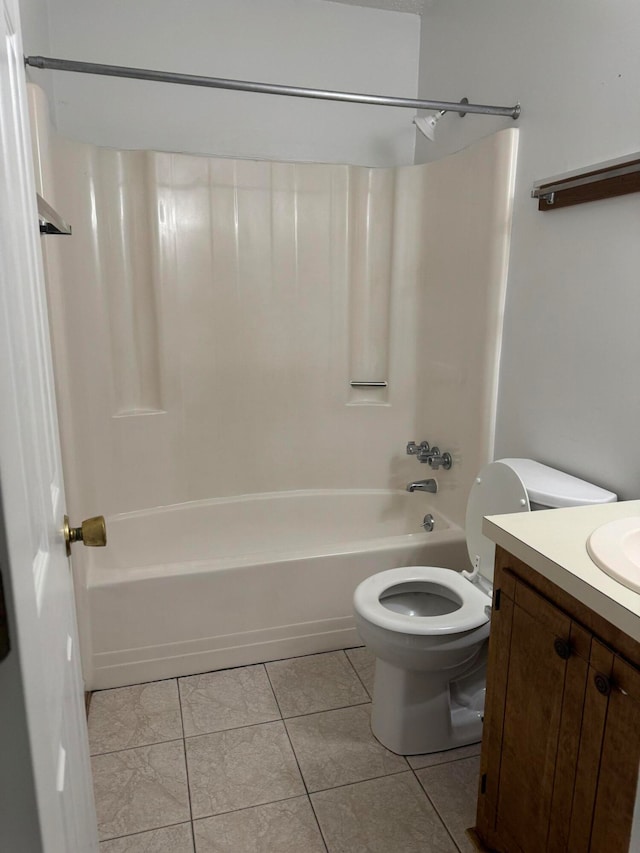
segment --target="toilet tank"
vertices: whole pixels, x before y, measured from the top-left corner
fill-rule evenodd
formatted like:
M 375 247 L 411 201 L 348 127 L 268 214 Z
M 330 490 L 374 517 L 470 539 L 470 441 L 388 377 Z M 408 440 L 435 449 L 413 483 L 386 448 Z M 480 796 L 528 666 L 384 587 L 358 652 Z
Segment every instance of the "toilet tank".
M 510 467 L 518 476 L 526 489 L 532 510 L 600 504 L 617 501 L 617 494 L 573 476 L 530 459 L 522 458 L 503 458 L 498 461 Z

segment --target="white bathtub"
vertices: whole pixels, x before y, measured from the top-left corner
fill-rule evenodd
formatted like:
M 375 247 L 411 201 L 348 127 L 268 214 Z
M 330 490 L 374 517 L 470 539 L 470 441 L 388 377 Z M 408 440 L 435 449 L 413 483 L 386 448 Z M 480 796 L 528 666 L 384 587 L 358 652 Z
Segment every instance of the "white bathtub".
M 108 517 L 108 548 L 84 550 L 80 582 L 89 614 L 81 626 L 87 689 L 98 689 L 336 649 L 359 644 L 352 615 L 352 595 L 357 584 L 368 575 L 391 567 L 418 564 L 442 565 L 459 570 L 468 566 L 463 531 L 437 513 L 426 494 L 384 490 L 317 490 L 252 495 L 195 502 Z M 425 533 L 420 526 L 425 512 L 432 512 L 436 521 L 434 532 Z

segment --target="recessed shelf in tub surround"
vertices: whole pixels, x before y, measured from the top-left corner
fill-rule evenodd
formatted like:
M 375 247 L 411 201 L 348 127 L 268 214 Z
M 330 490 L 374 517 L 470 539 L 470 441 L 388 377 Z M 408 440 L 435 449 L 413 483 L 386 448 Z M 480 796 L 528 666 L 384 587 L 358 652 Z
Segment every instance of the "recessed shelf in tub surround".
M 352 235 L 349 262 L 349 340 L 351 377 L 349 399 L 350 404 L 384 404 L 388 402 L 387 376 L 389 367 L 391 286 L 394 239 L 395 199 L 396 182 L 394 170 L 353 169 L 349 189 L 350 228 Z
M 613 520 L 640 515 L 640 500 L 632 501 L 486 517 L 483 523 L 483 532 L 493 541 L 635 640 L 640 642 L 640 594 L 623 586 L 599 568 L 588 554 L 586 544 L 591 533 L 598 527 Z
M 158 187 L 156 176 L 156 155 L 152 152 L 86 148 L 88 174 L 84 189 L 91 193 L 93 208 L 93 239 L 97 263 L 94 275 L 100 283 L 108 314 L 115 415 L 129 415 L 161 411 L 160 345 L 158 324 L 156 260 L 159 256 L 157 229 Z

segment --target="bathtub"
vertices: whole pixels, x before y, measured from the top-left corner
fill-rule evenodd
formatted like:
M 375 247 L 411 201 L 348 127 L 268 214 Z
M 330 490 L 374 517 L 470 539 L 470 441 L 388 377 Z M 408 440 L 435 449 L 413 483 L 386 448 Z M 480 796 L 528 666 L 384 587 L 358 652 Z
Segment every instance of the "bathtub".
M 418 564 L 443 565 L 460 571 L 469 565 L 462 530 L 438 513 L 425 494 L 386 490 L 312 490 L 250 495 L 193 502 L 107 517 L 108 547 L 84 550 L 79 579 L 85 607 L 80 627 L 87 689 L 102 689 L 359 645 L 352 614 L 352 595 L 357 584 L 370 574 L 396 566 Z M 421 522 L 426 512 L 434 514 L 435 526 L 432 533 L 423 532 Z

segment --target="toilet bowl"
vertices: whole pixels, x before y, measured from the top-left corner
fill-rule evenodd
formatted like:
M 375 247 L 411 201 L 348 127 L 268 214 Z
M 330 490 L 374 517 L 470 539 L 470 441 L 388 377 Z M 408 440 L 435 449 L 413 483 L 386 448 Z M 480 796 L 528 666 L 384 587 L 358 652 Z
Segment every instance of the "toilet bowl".
M 480 532 L 484 515 L 616 501 L 616 494 L 528 459 L 504 459 L 483 467 L 471 489 L 467 506 L 466 527 L 467 544 L 473 571 L 460 573 L 444 567 L 418 566 L 389 569 L 366 578 L 354 591 L 354 610 L 356 626 L 363 642 L 376 657 L 371 727 L 378 740 L 395 753 L 406 755 L 440 751 L 475 742 L 481 739 L 495 546 Z

